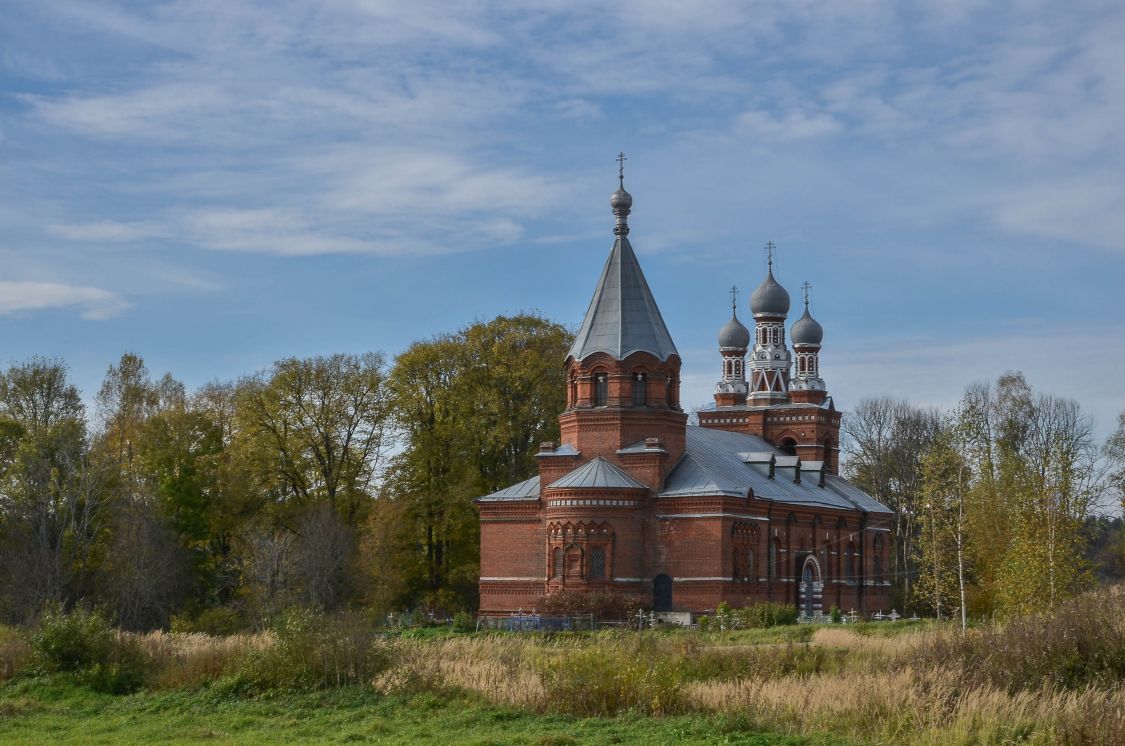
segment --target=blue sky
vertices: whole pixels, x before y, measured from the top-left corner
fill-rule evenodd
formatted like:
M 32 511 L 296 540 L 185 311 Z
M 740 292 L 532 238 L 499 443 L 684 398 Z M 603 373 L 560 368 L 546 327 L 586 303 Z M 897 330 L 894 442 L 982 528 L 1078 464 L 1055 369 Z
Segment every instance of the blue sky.
M 531 310 L 577 326 L 613 238 L 608 196 L 616 185 L 616 153 L 627 152 L 626 184 L 635 198 L 631 237 L 684 361 L 685 403 L 706 403 L 719 372 L 715 335 L 728 316 L 726 289 L 734 282 L 748 292 L 762 279 L 765 241 L 778 244 L 777 276 L 795 298 L 802 280 L 813 283 L 813 311 L 826 329 L 821 372 L 842 407 L 883 392 L 945 407 L 954 403 L 966 383 L 1022 368 L 1036 387 L 1080 399 L 1106 435 L 1125 404 L 1125 43 L 1125 7 L 1119 2 L 726 2 L 722 0 L 518 3 L 333 0 L 143 2 L 4 0 L 0 36 L 0 337 L 8 361 L 39 354 L 64 357 L 88 396 L 123 350 L 141 353 L 156 373 L 170 371 L 190 386 L 251 373 L 284 356 L 376 349 L 393 355 L 412 341 L 500 314 Z

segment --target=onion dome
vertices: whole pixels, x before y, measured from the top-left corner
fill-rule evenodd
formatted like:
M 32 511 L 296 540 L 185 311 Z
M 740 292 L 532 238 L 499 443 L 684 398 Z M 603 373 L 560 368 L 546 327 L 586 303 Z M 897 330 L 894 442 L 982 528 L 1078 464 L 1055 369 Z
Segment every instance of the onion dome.
M 611 207 L 615 210 L 622 209 L 629 209 L 632 205 L 632 197 L 622 186 L 612 194 L 610 200 Z
M 788 293 L 775 279 L 772 274 L 772 262 L 766 278 L 754 291 L 751 296 L 750 303 L 751 312 L 755 315 L 767 315 L 786 316 L 790 307 L 790 297 Z
M 823 339 L 823 327 L 810 315 L 807 303 L 804 312 L 802 316 L 794 325 L 791 330 L 790 339 L 794 345 L 820 345 Z
M 744 350 L 748 348 L 751 340 L 751 334 L 747 327 L 740 322 L 732 308 L 732 317 L 721 330 L 718 337 L 719 346 L 722 348 L 735 348 Z
M 738 288 L 733 285 L 730 289 L 732 317 L 720 331 L 718 338 L 720 349 L 739 349 L 745 351 L 749 347 L 751 339 L 751 333 L 737 318 L 737 300 Z

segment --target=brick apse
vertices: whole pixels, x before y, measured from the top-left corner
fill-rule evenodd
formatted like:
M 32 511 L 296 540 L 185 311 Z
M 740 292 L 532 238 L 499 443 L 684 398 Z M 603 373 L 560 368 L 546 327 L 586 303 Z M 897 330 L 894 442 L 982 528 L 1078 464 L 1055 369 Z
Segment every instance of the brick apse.
M 481 522 L 480 611 L 485 614 L 534 609 L 542 596 L 560 591 L 613 591 L 635 594 L 659 611 L 708 611 L 724 601 L 736 607 L 767 601 L 793 605 L 804 616 L 825 613 L 831 605 L 865 612 L 889 608 L 887 568 L 891 512 L 838 474 L 840 417 L 820 375 L 818 358 L 824 331 L 808 312 L 808 284 L 804 286 L 804 313 L 785 337 L 791 297 L 772 275 L 772 254 L 766 278 L 750 297 L 753 333 L 739 321 L 733 288 L 731 318 L 720 331 L 718 343 L 722 369 L 713 408 L 698 413 L 699 426 L 689 426 L 679 399 L 681 361 L 628 239 L 632 199 L 622 184 L 611 198 L 615 239 L 590 305 L 566 361 L 567 405 L 559 417 L 562 442 L 540 445 L 537 476 L 476 500 Z

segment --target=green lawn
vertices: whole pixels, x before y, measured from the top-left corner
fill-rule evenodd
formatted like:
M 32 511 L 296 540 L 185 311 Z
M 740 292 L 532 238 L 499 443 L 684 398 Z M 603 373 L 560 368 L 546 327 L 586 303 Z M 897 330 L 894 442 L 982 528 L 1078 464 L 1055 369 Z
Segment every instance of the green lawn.
M 630 716 L 605 719 L 536 714 L 484 706 L 467 697 L 440 697 L 430 694 L 407 698 L 384 698 L 365 687 L 250 699 L 204 691 L 143 692 L 128 696 L 99 695 L 62 677 L 8 682 L 0 687 L 0 743 L 7 744 L 239 744 L 291 743 L 314 744 L 359 743 L 400 744 L 648 744 L 750 744 L 769 746 L 839 743 L 828 738 L 815 740 L 750 732 L 737 720 L 696 716 L 657 718 Z

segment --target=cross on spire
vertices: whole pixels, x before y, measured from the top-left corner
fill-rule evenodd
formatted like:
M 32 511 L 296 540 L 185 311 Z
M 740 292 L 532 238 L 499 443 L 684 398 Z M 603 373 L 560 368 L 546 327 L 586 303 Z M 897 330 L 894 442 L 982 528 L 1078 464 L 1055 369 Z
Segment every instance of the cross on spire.
M 775 248 L 775 244 L 771 240 L 766 243 L 764 248 L 767 254 L 768 264 L 770 270 L 772 271 L 773 257 L 773 252 Z
M 809 300 L 809 291 L 812 286 L 807 280 L 801 286 L 803 290 L 804 296 L 804 301 L 806 309 L 808 308 Z
M 731 297 L 732 309 L 732 313 L 736 312 L 737 304 L 737 298 L 738 290 L 737 286 L 732 285 L 729 291 Z
M 623 152 L 619 152 L 619 154 L 616 160 L 619 164 L 619 185 L 623 190 L 623 173 L 624 161 L 628 159 Z

